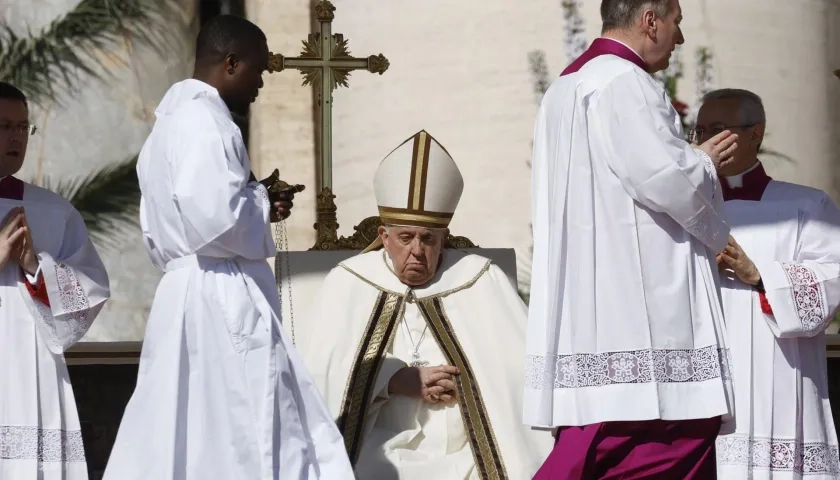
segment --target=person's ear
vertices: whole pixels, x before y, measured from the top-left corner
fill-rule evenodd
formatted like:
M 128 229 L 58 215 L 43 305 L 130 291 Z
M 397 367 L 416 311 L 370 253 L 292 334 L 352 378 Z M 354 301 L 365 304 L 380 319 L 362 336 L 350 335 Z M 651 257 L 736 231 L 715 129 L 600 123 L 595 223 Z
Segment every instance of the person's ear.
M 239 65 L 239 60 L 235 54 L 231 53 L 227 55 L 226 54 L 224 64 L 225 62 L 225 67 L 226 71 L 229 75 L 233 75 L 236 71 Z

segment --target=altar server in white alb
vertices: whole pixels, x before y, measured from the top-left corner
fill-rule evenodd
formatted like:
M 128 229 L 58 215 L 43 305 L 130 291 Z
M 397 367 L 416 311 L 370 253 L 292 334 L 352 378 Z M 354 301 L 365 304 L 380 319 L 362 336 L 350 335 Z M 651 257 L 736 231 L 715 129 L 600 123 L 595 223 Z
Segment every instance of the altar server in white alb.
M 548 88 L 536 121 L 533 160 L 533 274 L 531 282 L 524 419 L 529 426 L 559 427 L 555 449 L 536 478 L 714 478 L 714 444 L 723 418 L 732 415 L 732 391 L 726 364 L 726 345 L 715 255 L 726 247 L 729 231 L 723 217 L 721 192 L 714 166 L 732 153 L 737 137 L 727 130 L 698 147 L 686 143 L 679 118 L 664 89 L 650 74 L 666 68 L 673 48 L 684 41 L 680 28 L 682 13 L 678 0 L 602 0 L 603 35 Z
M 462 193 L 463 179 L 456 165 L 444 148 L 423 130 L 396 148 L 381 162 L 375 174 L 374 189 L 382 223 L 377 241 L 365 252 L 343 262 L 329 273 L 317 298 L 314 316 L 296 324 L 297 339 L 304 359 L 340 428 L 358 478 L 383 480 L 458 479 L 531 479 L 552 447 L 552 439 L 549 431 L 534 431 L 522 425 L 515 412 L 521 410 L 526 308 L 508 277 L 486 258 L 447 247 L 448 226 Z
M 719 166 L 722 179 L 726 214 L 734 239 L 719 258 L 725 269 L 722 295 L 732 356 L 736 404 L 736 431 L 717 440 L 718 475 L 723 479 L 840 479 L 840 455 L 828 395 L 824 332 L 840 303 L 840 211 L 824 191 L 770 179 L 757 157 L 767 123 L 761 99 L 751 91 L 728 89 L 708 93 L 699 112 L 696 130 L 697 136 L 705 139 L 726 128 L 738 131 L 741 139 L 731 162 Z
M 36 130 L 29 122 L 26 96 L 11 84 L 0 82 L 0 218 L 4 218 L 0 226 L 0 360 L 3 370 L 0 380 L 0 479 L 87 480 L 88 475 L 78 415 L 63 352 L 82 338 L 110 295 L 107 273 L 88 235 L 81 214 L 62 197 L 13 177 L 23 164 L 29 136 Z
M 194 78 L 172 85 L 156 110 L 157 121 L 139 156 L 138 173 L 142 194 L 140 214 L 145 244 L 153 263 L 165 272 L 156 292 L 145 335 L 136 388 L 125 412 L 105 475 L 108 480 L 251 480 L 342 480 L 354 478 L 340 433 L 281 325 L 279 296 L 267 259 L 276 253 L 269 229 L 272 206 L 265 186 L 250 179 L 250 165 L 240 131 L 231 118 L 231 110 L 242 112 L 256 97 L 268 60 L 267 40 L 260 29 L 241 17 L 219 16 L 206 23 L 199 34 Z

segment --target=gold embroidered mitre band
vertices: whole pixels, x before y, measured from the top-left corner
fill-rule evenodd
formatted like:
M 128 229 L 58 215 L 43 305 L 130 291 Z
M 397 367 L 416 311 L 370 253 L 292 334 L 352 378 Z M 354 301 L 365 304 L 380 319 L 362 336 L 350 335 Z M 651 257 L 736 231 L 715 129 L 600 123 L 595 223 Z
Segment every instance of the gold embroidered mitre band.
M 391 152 L 379 165 L 374 178 L 374 190 L 382 223 L 386 224 L 435 228 L 447 228 L 452 218 L 463 191 L 463 178 L 455 162 L 445 149 L 426 131 L 420 131 Z

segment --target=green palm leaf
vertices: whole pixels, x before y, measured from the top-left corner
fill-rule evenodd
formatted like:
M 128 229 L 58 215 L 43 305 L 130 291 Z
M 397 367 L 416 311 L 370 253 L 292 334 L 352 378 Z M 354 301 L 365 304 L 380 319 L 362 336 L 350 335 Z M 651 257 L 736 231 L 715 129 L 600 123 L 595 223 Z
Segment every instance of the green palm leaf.
M 38 34 L 17 35 L 8 25 L 0 25 L 0 80 L 12 83 L 25 92 L 33 102 L 38 103 L 56 99 L 58 90 L 74 91 L 78 80 L 86 75 L 98 78 L 96 66 L 103 66 L 101 53 L 126 33 L 148 44 L 154 45 L 160 36 L 159 22 L 153 20 L 162 16 L 168 9 L 171 0 L 82 0 L 76 7 L 64 16 L 57 19 Z
M 123 237 L 115 234 L 119 232 L 125 233 L 127 227 L 137 228 L 139 221 L 140 190 L 136 172 L 137 156 L 119 163 L 110 165 L 79 178 L 59 181 L 54 183 L 47 179 L 41 182 L 41 186 L 57 193 L 68 199 L 73 206 L 79 211 L 93 240 L 98 244 L 104 247 L 119 249 Z

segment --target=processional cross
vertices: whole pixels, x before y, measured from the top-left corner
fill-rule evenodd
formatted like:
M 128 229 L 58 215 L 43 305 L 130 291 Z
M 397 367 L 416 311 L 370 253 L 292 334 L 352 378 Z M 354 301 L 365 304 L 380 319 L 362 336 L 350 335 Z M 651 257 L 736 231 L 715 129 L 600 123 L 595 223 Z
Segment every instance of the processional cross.
M 315 244 L 310 250 L 333 250 L 342 248 L 338 236 L 337 209 L 332 188 L 332 92 L 339 86 L 348 87 L 347 79 L 353 70 L 364 70 L 382 75 L 389 68 L 389 62 L 382 54 L 361 58 L 351 57 L 347 41 L 342 34 L 332 34 L 332 24 L 335 8 L 329 0 L 322 0 L 313 7 L 318 24 L 318 31 L 309 34 L 307 40 L 303 41 L 303 49 L 299 57 L 288 57 L 270 52 L 268 73 L 280 72 L 287 69 L 297 69 L 304 75 L 303 86 L 310 85 L 316 90 L 320 114 L 320 127 L 316 221 L 315 225 L 317 236 Z M 275 260 L 275 274 L 278 288 L 281 288 L 281 271 L 286 271 L 289 316 L 291 323 L 292 342 L 295 343 L 294 317 L 291 293 L 291 277 L 288 261 L 288 242 L 283 221 L 275 226 L 275 241 L 280 252 Z M 285 257 L 285 266 L 280 256 Z M 280 291 L 281 303 L 284 295 Z
M 329 250 L 338 248 L 336 208 L 332 189 L 332 92 L 339 86 L 348 87 L 347 79 L 353 70 L 364 70 L 382 75 L 389 68 L 389 62 L 382 54 L 361 58 L 351 57 L 347 41 L 342 34 L 333 34 L 331 24 L 334 18 L 335 7 L 327 0 L 321 0 L 314 8 L 316 18 L 319 24 L 317 32 L 310 33 L 307 40 L 303 41 L 303 50 L 299 57 L 285 57 L 280 54 L 270 53 L 268 71 L 272 73 L 294 68 L 302 72 L 304 78 L 302 86 L 312 85 L 318 94 L 318 101 L 320 113 L 320 139 L 316 220 L 317 240 L 311 250 Z

